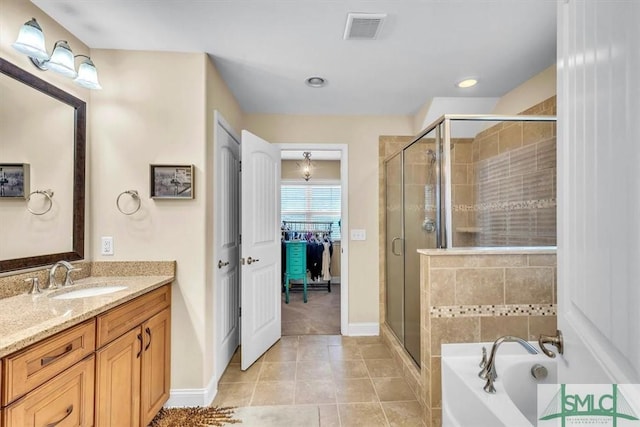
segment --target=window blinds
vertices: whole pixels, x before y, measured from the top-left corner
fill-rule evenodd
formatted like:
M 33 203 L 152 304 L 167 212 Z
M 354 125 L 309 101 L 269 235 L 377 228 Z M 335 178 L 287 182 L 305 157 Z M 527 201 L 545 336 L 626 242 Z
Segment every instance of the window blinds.
M 290 184 L 283 184 L 281 187 L 281 221 L 315 221 L 332 222 L 332 237 L 335 241 L 340 239 L 340 229 L 337 222 L 341 219 L 341 185 L 304 184 L 302 185 Z

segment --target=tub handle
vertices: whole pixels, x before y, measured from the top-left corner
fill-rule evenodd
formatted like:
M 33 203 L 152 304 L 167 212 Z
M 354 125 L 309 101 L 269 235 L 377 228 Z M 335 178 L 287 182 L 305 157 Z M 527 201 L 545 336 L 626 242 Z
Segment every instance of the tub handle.
M 550 344 L 556 347 L 558 353 L 562 355 L 564 349 L 563 336 L 561 331 L 557 330 L 555 336 L 551 336 L 542 334 L 539 336 L 538 343 L 541 349 L 545 355 L 551 358 L 555 358 L 556 354 L 545 346 L 545 344 Z

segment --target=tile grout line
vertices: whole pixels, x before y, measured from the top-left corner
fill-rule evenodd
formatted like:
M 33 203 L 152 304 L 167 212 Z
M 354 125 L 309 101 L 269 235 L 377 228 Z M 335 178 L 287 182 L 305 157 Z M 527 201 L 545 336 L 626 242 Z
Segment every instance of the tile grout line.
M 264 367 L 264 360 L 260 362 L 260 366 L 258 374 L 257 374 L 252 393 L 248 403 L 248 406 L 252 406 L 254 397 L 261 374 Z
M 382 412 L 384 419 L 386 423 L 386 426 L 390 426 L 390 423 L 387 416 L 386 412 L 384 411 L 384 407 L 383 407 L 376 387 L 372 377 L 371 376 L 368 368 L 366 364 L 366 362 L 364 362 L 367 373 L 375 394 L 377 401 L 379 407 Z M 396 362 L 395 361 L 392 356 L 390 360 L 394 363 Z

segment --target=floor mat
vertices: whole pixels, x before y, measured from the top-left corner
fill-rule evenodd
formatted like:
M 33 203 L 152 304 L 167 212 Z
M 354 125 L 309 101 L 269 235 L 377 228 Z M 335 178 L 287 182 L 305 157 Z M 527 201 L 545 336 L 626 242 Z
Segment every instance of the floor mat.
M 228 407 L 187 407 L 183 408 L 162 408 L 148 427 L 216 427 L 239 423 L 242 422 L 234 415 L 234 408 Z

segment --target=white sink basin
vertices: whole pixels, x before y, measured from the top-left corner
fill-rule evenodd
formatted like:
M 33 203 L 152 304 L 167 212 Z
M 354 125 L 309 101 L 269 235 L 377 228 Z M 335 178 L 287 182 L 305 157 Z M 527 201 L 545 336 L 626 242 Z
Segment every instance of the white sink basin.
M 115 285 L 113 286 L 108 286 L 90 287 L 79 289 L 74 290 L 67 292 L 56 294 L 51 296 L 51 298 L 56 299 L 64 300 L 69 299 L 74 299 L 92 297 L 110 294 L 116 292 L 124 290 L 128 287 L 120 285 Z

